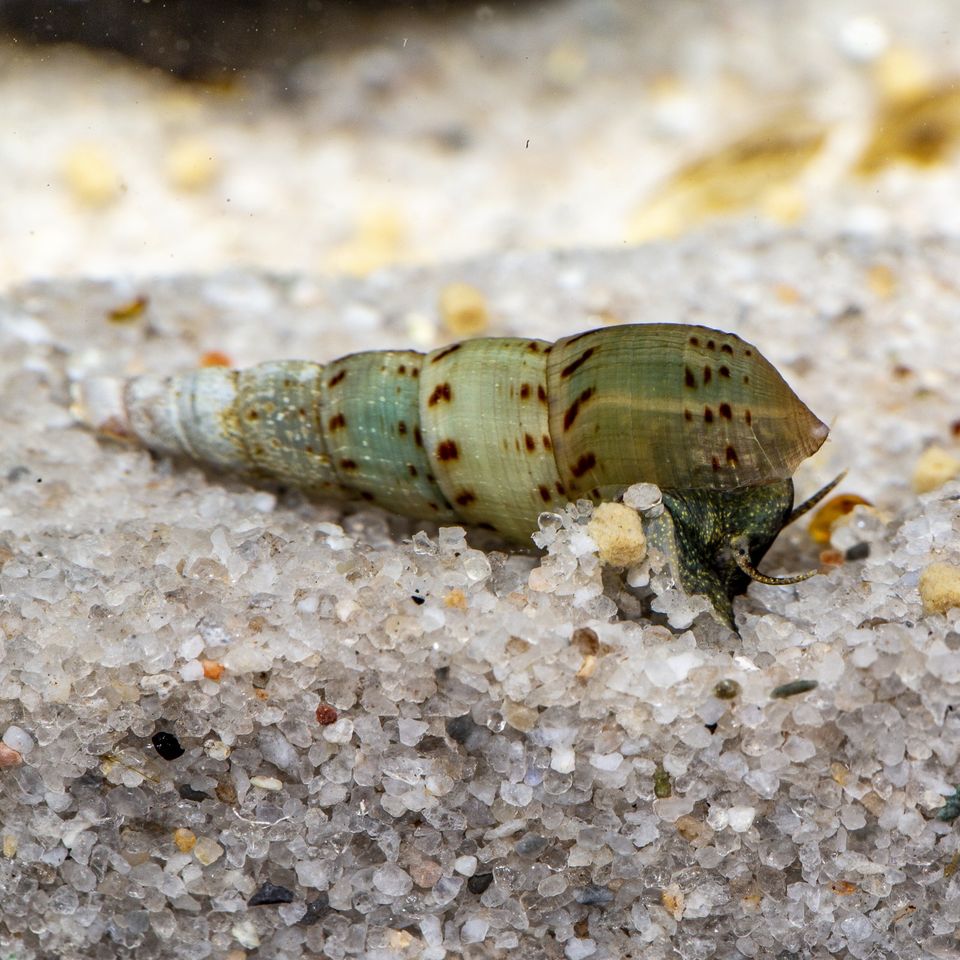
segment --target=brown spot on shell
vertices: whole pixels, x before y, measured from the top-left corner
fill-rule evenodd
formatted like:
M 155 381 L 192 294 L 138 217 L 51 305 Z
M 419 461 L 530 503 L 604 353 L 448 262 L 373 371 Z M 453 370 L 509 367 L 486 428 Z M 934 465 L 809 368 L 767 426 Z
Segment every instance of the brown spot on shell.
M 735 450 L 733 446 L 727 446 L 725 453 L 728 464 L 733 465 L 738 464 L 738 458 Z
M 561 378 L 566 378 L 570 376 L 593 356 L 596 348 L 590 347 L 583 352 L 580 357 L 566 366 L 560 373 Z
M 692 371 L 689 367 L 685 367 L 685 386 L 692 389 L 696 389 L 696 380 Z
M 721 377 L 728 378 L 730 377 L 730 370 L 726 365 L 722 365 L 719 369 L 718 372 Z
M 716 472 L 720 470 L 720 465 L 719 460 L 716 456 L 712 456 L 712 469 Z
M 397 369 L 397 373 L 401 375 L 405 375 L 406 373 L 406 367 L 404 364 L 400 364 Z
M 476 496 L 471 490 L 464 490 L 456 496 L 455 501 L 459 506 L 467 506 L 477 500 Z
M 591 452 L 582 454 L 575 465 L 572 467 L 571 472 L 576 479 L 582 476 L 596 465 L 596 455 Z
M 432 407 L 443 401 L 450 402 L 452 398 L 452 391 L 449 383 L 443 383 L 436 386 L 428 401 L 428 406 Z
M 752 425 L 752 414 L 749 408 L 745 410 L 744 418 L 747 425 Z
M 347 369 L 342 369 L 328 381 L 328 387 L 332 388 L 341 383 L 347 376 Z
M 533 452 L 536 448 L 536 443 L 532 435 L 525 433 L 524 438 L 526 448 L 529 452 Z
M 754 356 L 752 350 L 748 348 L 748 349 L 745 350 L 745 356 L 750 357 Z
M 564 496 L 566 493 L 566 489 L 563 483 L 559 481 L 555 482 L 555 487 L 559 495 Z
M 254 409 L 250 409 L 246 415 L 246 420 L 253 422 L 257 421 L 259 418 L 259 412 Z
M 552 443 L 549 435 L 545 433 L 542 437 L 542 442 L 544 449 L 548 451 L 552 449 Z
M 357 463 L 352 459 L 348 458 L 344 458 L 339 461 L 339 465 L 342 469 L 347 470 L 353 470 L 357 469 Z
M 684 416 L 685 420 L 689 422 L 693 420 L 693 415 L 689 409 L 684 409 Z
M 418 378 L 420 374 L 420 369 L 415 367 L 411 371 L 411 376 L 414 378 Z
M 691 336 L 689 339 L 689 345 L 696 347 L 699 346 L 699 338 L 695 336 Z
M 731 407 L 729 403 L 724 402 L 720 404 L 719 408 L 719 412 L 722 417 L 729 420 L 732 419 L 732 411 Z
M 539 384 L 537 390 L 538 400 L 542 403 L 547 403 L 547 394 L 544 385 Z
M 462 343 L 456 343 L 441 351 L 432 358 L 431 363 L 436 363 L 462 348 Z
M 414 427 L 414 438 L 415 444 L 419 447 L 423 447 L 422 435 L 419 426 Z
M 328 422 L 328 431 L 333 432 L 346 427 L 346 421 L 342 412 L 340 412 L 331 417 Z
M 714 415 L 712 410 L 708 405 L 704 410 L 703 418 L 706 423 L 712 423 L 714 419 Z
M 436 455 L 439 460 L 444 462 L 459 459 L 459 449 L 455 440 L 451 439 L 447 439 L 440 442 L 437 448 Z
M 532 341 L 528 343 L 527 349 L 531 352 L 538 353 L 540 348 L 539 343 L 535 341 Z
M 542 499 L 545 503 L 549 503 L 552 498 L 549 489 L 544 485 L 540 485 L 538 489 Z
M 714 340 L 709 339 L 706 344 L 707 349 L 711 350 L 715 350 L 716 346 Z
M 418 472 L 416 466 L 408 463 L 407 466 L 409 475 L 414 478 L 418 477 Z
M 397 427 L 398 434 L 402 436 L 407 434 L 407 426 L 406 422 L 402 420 L 398 422 Z
M 712 378 L 712 369 L 709 365 L 705 365 L 703 372 L 703 382 L 705 386 L 709 384 Z
M 520 398 L 524 400 L 528 399 L 530 395 L 531 391 L 530 385 L 527 383 L 522 383 L 520 390 Z
M 734 353 L 733 348 L 729 343 L 725 343 L 720 346 L 721 351 L 731 355 Z
M 375 495 L 368 491 L 361 491 L 360 496 L 365 500 L 369 502 L 375 502 Z
M 744 375 L 743 378 L 743 382 L 745 385 L 750 383 L 750 380 L 748 375 Z

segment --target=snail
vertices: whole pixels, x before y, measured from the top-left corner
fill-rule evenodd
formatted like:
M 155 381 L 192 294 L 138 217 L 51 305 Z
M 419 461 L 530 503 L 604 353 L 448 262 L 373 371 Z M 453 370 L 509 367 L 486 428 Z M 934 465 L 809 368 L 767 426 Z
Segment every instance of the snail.
M 732 599 L 750 583 L 791 584 L 812 574 L 784 578 L 764 577 L 756 567 L 783 527 L 815 505 L 839 481 L 834 481 L 795 509 L 792 476 L 799 464 L 821 447 L 829 432 L 756 348 L 732 334 L 700 326 L 641 323 L 594 330 L 550 342 L 521 338 L 484 338 L 455 343 L 425 354 L 409 350 L 361 351 L 326 364 L 276 360 L 238 371 L 215 366 L 170 377 L 142 376 L 127 380 L 99 378 L 79 383 L 76 410 L 82 420 L 103 434 L 136 441 L 162 454 L 186 456 L 212 466 L 284 482 L 320 498 L 358 497 L 408 517 L 489 527 L 510 541 L 528 542 L 541 513 L 576 499 L 611 500 L 635 482 L 650 482 L 661 488 L 668 526 L 668 555 L 685 591 L 707 595 L 721 620 L 733 627 Z

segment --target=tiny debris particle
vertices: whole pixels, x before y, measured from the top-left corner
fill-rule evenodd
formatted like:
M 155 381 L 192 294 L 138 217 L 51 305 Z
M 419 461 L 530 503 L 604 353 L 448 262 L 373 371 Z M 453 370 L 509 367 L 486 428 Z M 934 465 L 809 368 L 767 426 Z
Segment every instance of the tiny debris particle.
M 655 770 L 653 779 L 654 785 L 654 794 L 657 799 L 666 799 L 672 797 L 672 782 L 669 774 L 659 763 Z
M 468 609 L 468 604 L 466 596 L 462 590 L 458 588 L 453 588 L 443 599 L 444 605 L 449 608 L 464 610 Z
M 913 489 L 918 494 L 927 493 L 937 489 L 949 481 L 960 477 L 960 459 L 944 448 L 935 445 L 926 449 L 921 455 L 916 464 L 912 480 Z
M 316 709 L 316 718 L 318 723 L 323 726 L 331 725 L 337 721 L 338 717 L 338 711 L 332 706 L 325 703 L 320 703 Z
M 861 542 L 854 545 L 847 549 L 845 555 L 845 560 L 851 562 L 866 559 L 870 554 L 870 544 L 866 542 Z
M 229 368 L 235 366 L 230 356 L 220 351 L 213 350 L 203 353 L 199 359 L 199 366 L 203 368 L 218 367 L 225 367 Z
M 108 315 L 108 319 L 111 323 L 118 324 L 125 324 L 136 320 L 142 316 L 146 309 L 149 303 L 148 297 L 144 295 L 139 295 L 133 299 L 109 310 Z
M 411 599 L 414 603 L 418 605 L 422 605 L 426 602 L 426 598 L 416 595 L 411 595 Z
M 249 907 L 293 902 L 294 896 L 292 891 L 285 887 L 268 882 L 264 882 L 246 902 Z
M 186 828 L 177 828 L 173 834 L 173 840 L 178 849 L 183 853 L 188 853 L 192 851 L 197 842 L 197 838 L 193 831 Z
M 442 322 L 445 329 L 450 333 L 457 336 L 472 336 L 482 333 L 488 328 L 490 320 L 485 298 L 479 290 L 467 283 L 455 282 L 444 287 L 440 294 L 439 303 Z
M 480 895 L 488 889 L 493 880 L 493 873 L 483 873 L 481 874 L 475 874 L 467 880 L 467 887 L 469 892 L 476 895 Z
M 951 822 L 960 815 L 960 787 L 957 787 L 951 795 L 945 798 L 945 804 L 937 813 L 936 818 L 943 822 Z
M 185 751 L 176 736 L 166 731 L 159 731 L 152 736 L 151 741 L 159 756 L 168 761 L 172 761 L 183 755 Z
M 250 778 L 250 782 L 251 786 L 256 787 L 269 792 L 277 792 L 283 789 L 283 783 L 278 778 L 267 776 L 255 776 Z
M 209 798 L 209 794 L 194 788 L 187 784 L 183 784 L 178 787 L 178 794 L 182 799 L 197 802 L 201 802 Z
M 633 509 L 621 503 L 603 502 L 597 507 L 587 527 L 587 533 L 597 545 L 600 558 L 604 563 L 611 566 L 624 568 L 634 566 L 640 563 L 646 555 L 646 539 L 639 514 Z
M 16 767 L 21 765 L 23 761 L 22 754 L 18 751 L 1 742 L 0 743 L 0 769 L 7 769 Z
M 220 780 L 215 789 L 215 792 L 218 799 L 225 804 L 231 806 L 237 803 L 238 797 L 235 784 L 230 780 Z
M 571 644 L 577 648 L 584 656 L 591 655 L 595 655 L 599 652 L 600 644 L 599 638 L 596 632 L 592 629 L 588 627 L 580 627 L 575 629 L 571 638 Z
M 739 683 L 734 680 L 725 678 L 717 682 L 713 689 L 713 693 L 716 698 L 723 700 L 730 700 L 734 699 L 740 694 L 741 688 Z
M 672 884 L 661 891 L 661 903 L 666 910 L 672 915 L 675 920 L 680 920 L 683 914 L 685 897 L 678 884 Z
M 919 580 L 919 592 L 925 614 L 941 614 L 954 607 L 960 607 L 960 566 L 943 562 L 933 562 L 922 571 Z
M 847 881 L 837 880 L 830 885 L 833 892 L 840 896 L 847 896 L 857 892 L 858 888 L 857 885 Z
M 814 680 L 796 680 L 778 686 L 772 690 L 770 695 L 771 699 L 784 699 L 814 690 L 819 686 L 818 681 Z
M 819 563 L 821 567 L 837 567 L 842 566 L 845 561 L 845 557 L 844 552 L 831 548 L 821 551 L 819 558 Z
M 219 681 L 224 673 L 224 665 L 214 660 L 206 659 L 200 660 L 203 671 L 204 677 L 215 681 Z

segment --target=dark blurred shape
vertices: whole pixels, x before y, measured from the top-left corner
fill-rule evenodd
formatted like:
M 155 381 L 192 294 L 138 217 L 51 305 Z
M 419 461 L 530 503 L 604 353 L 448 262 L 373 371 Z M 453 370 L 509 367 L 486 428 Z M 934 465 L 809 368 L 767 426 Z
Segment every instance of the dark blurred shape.
M 20 40 L 38 43 L 75 43 L 94 48 L 110 49 L 183 78 L 213 82 L 223 80 L 239 69 L 251 68 L 283 71 L 293 64 L 332 45 L 370 40 L 370 27 L 385 15 L 439 16 L 473 14 L 485 5 L 463 0 L 311 0 L 284 3 L 273 0 L 0 0 L 0 32 L 8 32 Z M 504 11 L 519 5 L 513 0 Z

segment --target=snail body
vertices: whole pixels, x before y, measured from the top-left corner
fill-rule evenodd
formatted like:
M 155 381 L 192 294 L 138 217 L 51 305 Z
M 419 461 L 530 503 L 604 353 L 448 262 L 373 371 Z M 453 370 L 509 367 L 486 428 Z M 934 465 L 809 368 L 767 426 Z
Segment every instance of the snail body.
M 794 472 L 825 440 L 828 428 L 807 408 L 757 349 L 734 335 L 699 326 L 646 324 L 604 328 L 549 342 L 519 338 L 488 338 L 460 342 L 425 354 L 400 350 L 358 352 L 326 364 L 277 360 L 239 371 L 212 367 L 168 377 L 143 376 L 128 380 L 96 379 L 80 385 L 77 409 L 82 419 L 102 433 L 135 441 L 162 454 L 185 456 L 211 466 L 294 485 L 319 498 L 358 497 L 411 518 L 487 526 L 511 541 L 528 541 L 541 513 L 574 499 L 610 500 L 635 482 L 659 485 L 674 527 L 677 573 L 685 589 L 709 595 L 722 619 L 732 623 L 731 598 L 749 583 L 745 568 L 757 563 L 792 513 Z

